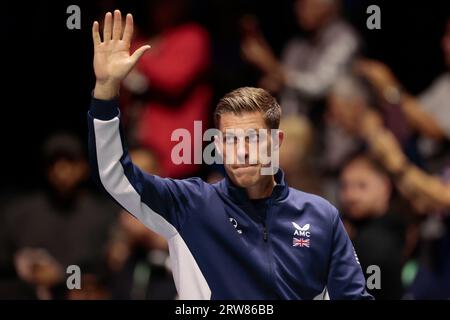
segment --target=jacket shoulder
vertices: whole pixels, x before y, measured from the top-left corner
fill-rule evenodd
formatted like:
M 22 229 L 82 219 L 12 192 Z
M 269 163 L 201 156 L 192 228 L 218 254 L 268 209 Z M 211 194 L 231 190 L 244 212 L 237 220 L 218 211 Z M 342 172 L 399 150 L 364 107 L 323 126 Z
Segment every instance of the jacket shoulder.
M 330 203 L 329 201 L 322 197 L 317 195 L 301 191 L 293 188 L 289 188 L 289 201 L 297 207 L 307 210 L 312 211 L 316 215 L 330 220 L 332 223 L 339 215 L 338 211 L 335 206 Z

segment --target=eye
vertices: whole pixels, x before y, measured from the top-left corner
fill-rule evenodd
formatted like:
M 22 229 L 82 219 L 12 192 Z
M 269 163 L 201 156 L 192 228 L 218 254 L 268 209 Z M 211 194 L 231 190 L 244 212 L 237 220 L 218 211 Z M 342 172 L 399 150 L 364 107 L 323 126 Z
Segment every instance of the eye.
M 259 141 L 259 136 L 256 134 L 249 134 L 248 139 L 249 142 L 251 143 L 255 143 Z
M 233 144 L 237 142 L 237 137 L 236 137 L 232 135 L 228 135 L 224 137 L 225 143 L 228 144 Z

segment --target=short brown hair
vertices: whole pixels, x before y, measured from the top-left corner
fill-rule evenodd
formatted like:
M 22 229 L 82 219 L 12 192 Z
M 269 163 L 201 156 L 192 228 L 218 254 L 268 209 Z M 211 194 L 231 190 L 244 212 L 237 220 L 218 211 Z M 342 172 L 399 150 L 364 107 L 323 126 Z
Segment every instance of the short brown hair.
M 244 112 L 262 112 L 264 120 L 269 129 L 278 129 L 281 116 L 281 107 L 273 96 L 264 89 L 251 87 L 241 87 L 226 94 L 218 103 L 214 113 L 214 120 L 216 128 L 218 128 L 221 115 L 225 113 L 231 112 L 235 114 L 240 114 Z

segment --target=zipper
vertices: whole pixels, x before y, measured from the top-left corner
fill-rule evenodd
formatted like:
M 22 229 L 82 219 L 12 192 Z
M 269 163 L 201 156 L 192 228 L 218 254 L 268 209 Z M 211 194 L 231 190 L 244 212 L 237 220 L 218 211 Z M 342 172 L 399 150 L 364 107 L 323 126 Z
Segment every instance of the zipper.
M 263 222 L 263 238 L 264 242 L 267 242 L 268 240 L 268 233 L 267 229 L 266 224 L 267 223 Z
M 275 296 L 277 294 L 276 281 L 276 277 L 274 267 L 273 255 L 271 243 L 270 244 L 268 232 L 267 223 L 270 219 L 269 218 L 269 210 L 272 204 L 273 203 L 269 200 L 267 203 L 265 215 L 264 219 L 262 223 L 263 227 L 263 238 L 265 246 L 269 268 L 268 273 L 269 271 L 269 275 L 272 279 L 272 284 Z
M 269 204 L 270 200 L 266 201 L 264 208 L 265 211 L 264 214 L 262 221 L 263 231 L 263 238 L 264 242 L 267 242 L 268 240 L 268 232 L 266 223 L 268 218 L 268 211 L 270 203 Z

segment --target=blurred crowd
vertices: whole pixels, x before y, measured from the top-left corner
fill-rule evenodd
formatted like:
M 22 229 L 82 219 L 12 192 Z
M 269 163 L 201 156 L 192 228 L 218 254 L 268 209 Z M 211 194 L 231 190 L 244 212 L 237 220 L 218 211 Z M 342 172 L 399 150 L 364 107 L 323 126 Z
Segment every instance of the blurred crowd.
M 273 49 L 255 15 L 241 15 L 237 24 L 241 58 L 257 75 L 257 80 L 245 85 L 263 87 L 279 99 L 283 112 L 281 125 L 286 137 L 280 152 L 280 163 L 289 186 L 325 197 L 339 209 L 348 233 L 353 242 L 364 272 L 372 265 L 380 266 L 382 287 L 370 291 L 378 299 L 450 299 L 450 14 L 442 31 L 440 46 L 447 69 L 420 95 L 410 94 L 387 63 L 366 58 L 363 53 L 364 38 L 343 16 L 340 0 L 295 0 L 291 9 L 302 33 L 286 42 L 280 54 Z M 76 136 L 62 132 L 49 138 L 41 149 L 46 183 L 41 189 L 10 201 L 3 199 L 0 217 L 0 299 L 176 299 L 167 245 L 164 239 L 146 228 L 89 184 L 89 167 L 84 143 Z M 147 42 L 153 46 L 124 81 L 120 99 L 124 128 L 133 161 L 146 172 L 172 178 L 199 176 L 212 183 L 222 178 L 225 172 L 219 165 L 175 164 L 171 161 L 172 148 L 179 142 L 170 140 L 174 129 L 185 128 L 194 136 L 194 120 L 202 121 L 204 130 L 210 127 L 216 87 L 211 75 L 214 61 L 213 41 L 205 27 L 189 18 L 189 3 L 185 0 L 148 0 L 135 16 L 136 28 L 135 48 Z M 81 268 L 81 290 L 68 290 L 66 269 L 71 264 Z

